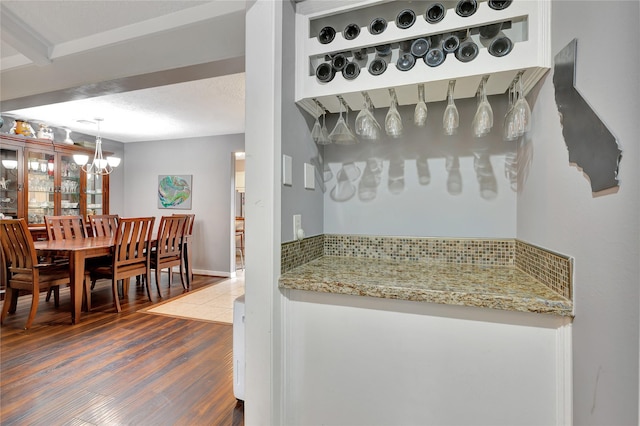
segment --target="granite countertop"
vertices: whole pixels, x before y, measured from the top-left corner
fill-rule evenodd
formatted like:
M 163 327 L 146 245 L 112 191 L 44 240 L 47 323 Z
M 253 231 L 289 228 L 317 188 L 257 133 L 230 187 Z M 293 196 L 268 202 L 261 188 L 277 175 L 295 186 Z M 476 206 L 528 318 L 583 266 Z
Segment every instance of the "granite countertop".
M 402 260 L 385 260 L 366 258 L 323 256 L 284 273 L 279 280 L 280 288 L 405 300 L 490 308 L 495 309 L 572 316 L 573 306 L 571 301 L 553 291 L 537 280 L 515 267 L 501 266 L 485 266 L 445 263 L 431 263 Z

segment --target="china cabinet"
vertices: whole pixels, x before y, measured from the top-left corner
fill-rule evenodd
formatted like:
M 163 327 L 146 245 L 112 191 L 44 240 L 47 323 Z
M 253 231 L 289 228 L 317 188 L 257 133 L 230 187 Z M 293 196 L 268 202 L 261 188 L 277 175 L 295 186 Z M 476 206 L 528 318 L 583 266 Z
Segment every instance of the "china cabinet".
M 44 215 L 81 215 L 87 222 L 87 216 L 93 214 L 109 214 L 108 190 L 109 186 L 108 174 L 104 176 L 86 173 L 74 162 L 73 154 L 93 155 L 93 150 L 79 146 L 61 145 L 49 140 L 28 138 L 20 135 L 1 134 L 0 138 L 1 142 L 0 205 L 0 213 L 8 217 L 22 217 L 26 219 L 30 227 L 35 230 L 44 226 Z
M 329 112 L 338 113 L 343 102 L 352 110 L 360 110 L 363 105 L 363 92 L 367 92 L 375 108 L 390 107 L 389 89 L 394 88 L 399 105 L 417 104 L 418 100 L 418 87 L 424 84 L 427 103 L 445 100 L 449 81 L 456 80 L 455 98 L 474 97 L 483 78 L 489 76 L 485 86 L 487 95 L 504 94 L 520 75 L 526 94 L 551 66 L 550 43 L 550 2 L 524 0 L 509 2 L 478 0 L 472 14 L 457 13 L 464 1 L 443 0 L 439 2 L 438 20 L 429 19 L 428 6 L 435 3 L 403 1 L 363 0 L 346 2 L 326 1 L 307 1 L 296 5 L 296 102 L 314 117 L 321 113 L 317 101 Z M 445 54 L 447 59 L 435 66 L 430 66 L 420 57 L 415 57 L 415 66 L 402 68 L 399 64 L 414 40 L 427 39 L 432 46 L 452 35 L 475 45 L 473 54 L 463 61 L 452 54 Z M 345 57 L 347 62 L 359 62 L 361 70 L 357 77 L 348 80 L 342 72 L 337 72 L 325 83 L 315 72 L 327 67 L 335 56 Z M 498 24 L 499 37 L 507 36 L 511 48 L 499 54 L 490 54 L 488 32 L 493 24 Z M 369 69 L 369 65 L 382 60 L 386 66 L 383 72 L 377 73 Z M 415 20 L 402 20 L 402 14 L 408 10 L 414 12 Z M 329 27 L 336 32 L 332 38 L 321 37 Z M 376 21 L 384 21 L 385 25 L 374 31 Z M 357 26 L 360 32 L 349 31 Z

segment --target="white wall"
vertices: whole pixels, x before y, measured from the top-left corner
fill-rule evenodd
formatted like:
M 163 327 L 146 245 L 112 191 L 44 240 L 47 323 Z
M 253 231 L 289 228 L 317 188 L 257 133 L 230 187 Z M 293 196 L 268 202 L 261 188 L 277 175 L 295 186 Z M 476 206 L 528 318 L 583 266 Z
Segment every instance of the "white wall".
M 563 424 L 558 384 L 566 366 L 556 355 L 556 345 L 562 332 L 563 317 L 354 296 L 287 290 L 286 317 L 291 319 L 286 335 L 285 358 L 290 374 L 286 375 L 285 425 L 544 425 Z
M 283 6 L 292 7 L 289 1 L 256 0 L 247 2 L 246 25 L 246 125 L 245 129 L 246 145 L 246 252 L 247 268 L 245 272 L 245 340 L 246 346 L 245 425 L 280 425 L 283 361 L 281 353 L 280 330 L 283 321 L 281 317 L 281 298 L 276 284 L 280 271 L 281 217 L 281 195 L 280 186 L 282 103 L 282 44 Z
M 244 150 L 244 134 L 235 134 L 178 140 L 141 142 L 125 144 L 124 179 L 125 183 L 123 211 L 119 212 L 122 216 L 156 216 L 156 227 L 161 216 L 177 213 L 191 213 L 196 215 L 194 226 L 193 253 L 193 272 L 216 275 L 230 275 L 234 270 L 234 260 L 231 255 L 233 194 L 232 173 L 232 152 Z M 162 209 L 157 208 L 157 194 L 158 176 L 168 174 L 192 175 L 192 210 Z
M 517 238 L 575 257 L 575 318 L 573 331 L 574 357 L 574 424 L 587 425 L 625 425 L 638 424 L 638 363 L 640 254 L 640 176 L 638 170 L 640 166 L 640 104 L 640 50 L 637 43 L 640 38 L 639 2 L 630 1 L 592 2 L 588 1 L 554 1 L 552 9 L 552 51 L 554 55 L 577 37 L 577 62 L 576 77 L 578 90 L 618 139 L 623 155 L 620 165 L 620 189 L 615 193 L 592 195 L 588 180 L 578 168 L 569 164 L 567 148 L 563 139 L 555 100 L 552 73 L 548 75 L 541 87 L 533 113 L 534 120 L 529 146 L 533 153 L 527 179 L 518 198 Z

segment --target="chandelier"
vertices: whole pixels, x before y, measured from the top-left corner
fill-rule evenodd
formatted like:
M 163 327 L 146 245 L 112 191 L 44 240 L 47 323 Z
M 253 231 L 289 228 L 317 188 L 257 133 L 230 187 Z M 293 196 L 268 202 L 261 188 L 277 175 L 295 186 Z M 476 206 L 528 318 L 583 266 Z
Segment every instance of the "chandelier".
M 89 174 L 108 175 L 120 164 L 121 158 L 110 156 L 105 159 L 103 156 L 101 144 L 102 144 L 100 133 L 100 123 L 104 120 L 101 118 L 94 118 L 98 128 L 98 133 L 96 137 L 95 151 L 93 159 L 91 163 L 88 163 L 89 159 L 89 155 L 79 154 L 73 155 L 74 161 L 81 166 L 84 171 Z

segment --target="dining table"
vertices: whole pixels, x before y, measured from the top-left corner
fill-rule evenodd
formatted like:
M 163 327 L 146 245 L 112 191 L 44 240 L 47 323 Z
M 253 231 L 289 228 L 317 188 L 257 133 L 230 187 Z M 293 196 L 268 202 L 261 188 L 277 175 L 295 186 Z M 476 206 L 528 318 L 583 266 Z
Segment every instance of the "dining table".
M 68 257 L 69 261 L 71 304 L 71 314 L 72 324 L 76 324 L 79 321 L 81 312 L 86 259 L 107 256 L 112 253 L 112 250 L 115 245 L 115 239 L 111 236 L 104 236 L 102 237 L 92 237 L 63 240 L 57 240 L 35 241 L 34 246 L 39 255 L 51 255 Z

